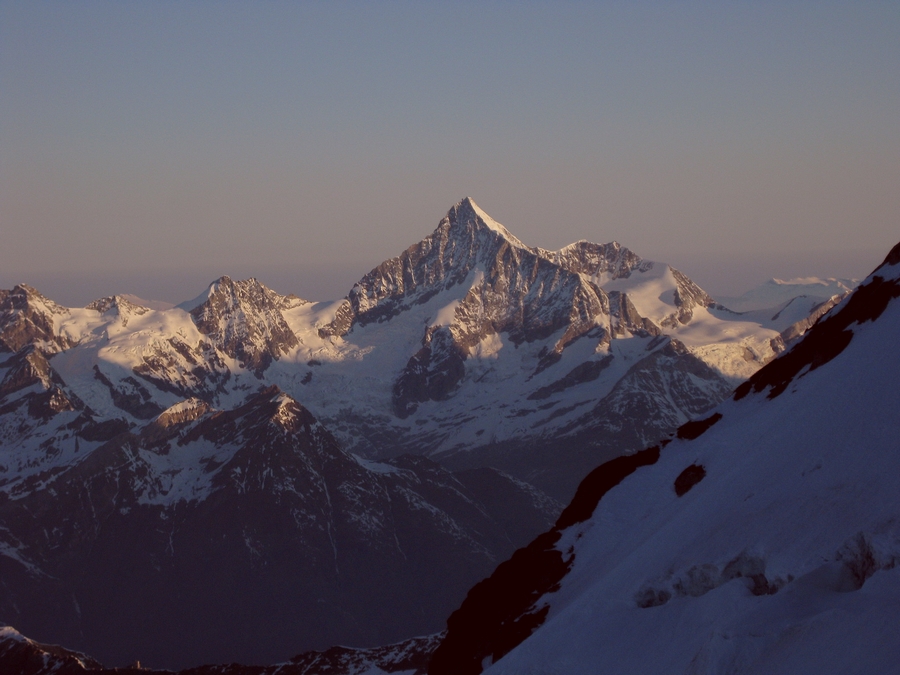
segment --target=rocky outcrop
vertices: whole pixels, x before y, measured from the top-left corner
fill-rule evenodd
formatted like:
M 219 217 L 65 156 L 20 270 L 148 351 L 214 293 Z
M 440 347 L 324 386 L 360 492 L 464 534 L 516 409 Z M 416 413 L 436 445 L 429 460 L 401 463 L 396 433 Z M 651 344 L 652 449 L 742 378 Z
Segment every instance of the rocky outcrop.
M 30 345 L 23 348 L 13 356 L 7 359 L 3 364 L 7 369 L 5 374 L 0 382 L 0 399 L 20 390 L 35 385 L 47 389 L 56 384 L 61 384 L 60 378 L 52 369 L 44 353 Z
M 84 654 L 72 651 L 56 645 L 40 644 L 22 635 L 11 626 L 0 626 L 0 670 L 11 675 L 81 675 L 87 671 L 96 671 L 104 668 L 100 663 Z
M 0 352 L 5 351 L 17 352 L 25 346 L 32 345 L 46 352 L 51 353 L 74 346 L 75 341 L 59 332 L 53 318 L 66 314 L 67 310 L 56 303 L 46 298 L 33 288 L 22 283 L 0 296 Z
M 586 241 L 579 241 L 557 251 L 537 250 L 541 256 L 569 271 L 586 275 L 601 286 L 604 281 L 628 278 L 635 271 L 647 271 L 653 263 L 643 260 L 633 252 L 616 242 L 597 244 Z
M 303 301 L 295 297 L 280 296 L 254 279 L 236 282 L 224 275 L 211 285 L 207 299 L 199 305 L 190 310 L 200 332 L 210 337 L 214 345 L 224 353 L 239 360 L 242 366 L 258 374 L 262 373 L 272 361 L 287 353 L 299 344 L 280 311 Z

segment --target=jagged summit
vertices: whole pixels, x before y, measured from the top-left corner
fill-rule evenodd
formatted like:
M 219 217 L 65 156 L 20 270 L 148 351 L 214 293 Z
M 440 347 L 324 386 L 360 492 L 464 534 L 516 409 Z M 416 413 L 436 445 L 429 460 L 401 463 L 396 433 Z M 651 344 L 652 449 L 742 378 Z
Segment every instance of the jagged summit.
M 470 197 L 466 197 L 449 209 L 445 219 L 452 225 L 473 224 L 477 227 L 481 226 L 499 234 L 506 239 L 513 245 L 525 249 L 529 248 L 509 231 L 506 227 L 496 221 L 482 209 Z
M 114 295 L 98 299 L 87 305 L 86 309 L 94 310 L 102 314 L 111 311 L 115 311 L 119 313 L 126 312 L 141 314 L 145 314 L 150 309 L 144 306 L 139 305 L 131 301 L 127 298 L 121 295 Z
M 33 287 L 25 283 L 21 283 L 16 285 L 9 291 L 4 290 L 0 296 L 0 302 L 4 302 L 4 308 L 10 310 L 19 310 L 23 309 L 28 305 L 36 302 L 44 304 L 49 308 L 55 310 L 64 311 L 61 306 L 46 297 Z
M 189 310 L 200 332 L 211 337 L 216 345 L 229 356 L 239 359 L 247 368 L 258 373 L 265 369 L 273 359 L 285 354 L 298 345 L 298 340 L 280 312 L 290 304 L 289 299 L 274 292 L 254 278 L 242 281 L 234 281 L 226 275 L 209 285 L 206 299 Z
M 206 302 L 211 298 L 217 294 L 223 293 L 229 293 L 234 294 L 236 286 L 234 281 L 227 275 L 223 275 L 210 283 L 205 290 L 193 299 L 180 303 L 176 306 L 181 309 L 190 312 Z M 266 288 L 253 277 L 246 280 L 237 282 L 237 286 L 242 288 L 259 287 Z
M 52 352 L 72 346 L 74 341 L 59 334 L 55 325 L 54 317 L 64 314 L 67 310 L 26 284 L 19 284 L 9 291 L 3 291 L 0 295 L 0 351 L 16 351 L 29 344 L 39 344 L 44 351 Z
M 243 280 L 233 280 L 229 275 L 223 275 L 209 284 L 205 290 L 193 299 L 181 303 L 175 306 L 188 312 L 192 312 L 205 303 L 214 298 L 228 297 L 243 303 L 251 302 L 262 296 L 272 303 L 282 306 L 293 306 L 309 302 L 293 294 L 282 295 L 271 289 L 254 277 Z M 130 302 L 129 295 L 119 295 L 114 297 Z
M 538 250 L 541 256 L 570 271 L 586 275 L 600 286 L 611 280 L 629 277 L 632 271 L 647 271 L 653 268 L 653 263 L 645 260 L 627 248 L 615 241 L 604 244 L 598 244 L 584 240 L 580 240 L 555 251 Z

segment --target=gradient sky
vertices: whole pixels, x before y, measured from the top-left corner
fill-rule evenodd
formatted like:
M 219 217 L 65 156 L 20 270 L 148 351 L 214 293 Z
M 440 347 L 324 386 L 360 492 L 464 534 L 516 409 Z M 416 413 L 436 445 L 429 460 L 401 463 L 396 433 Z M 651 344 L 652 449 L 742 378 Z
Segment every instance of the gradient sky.
M 450 206 L 467 194 L 526 243 L 554 249 L 576 240 L 618 241 L 646 258 L 672 263 L 714 294 L 737 294 L 773 276 L 865 276 L 900 237 L 900 2 L 595 2 L 14 2 L 0 0 L 0 289 L 25 281 L 63 304 L 80 305 L 105 294 L 126 293 L 176 302 L 193 296 L 221 274 L 257 277 L 279 291 L 317 300 L 342 297 L 363 273 L 429 234 Z

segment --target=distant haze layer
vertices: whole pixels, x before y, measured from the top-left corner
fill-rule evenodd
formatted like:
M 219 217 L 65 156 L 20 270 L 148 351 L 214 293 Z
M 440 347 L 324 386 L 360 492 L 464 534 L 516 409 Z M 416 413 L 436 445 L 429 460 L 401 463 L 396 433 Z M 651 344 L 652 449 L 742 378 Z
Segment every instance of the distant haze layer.
M 526 243 L 554 250 L 578 239 L 620 242 L 643 257 L 680 267 L 712 294 L 736 295 L 770 277 L 823 276 L 863 277 L 896 242 L 900 212 L 900 3 L 412 3 L 32 3 L 0 2 L 0 288 L 25 281 L 61 302 L 75 306 L 118 291 L 175 302 L 192 296 L 217 276 L 257 277 L 278 290 L 315 299 L 341 297 L 366 271 L 428 235 L 451 205 L 468 194 Z
M 267 266 L 232 265 L 226 269 L 214 269 L 206 265 L 190 268 L 149 270 L 138 272 L 119 270 L 62 273 L 36 272 L 18 278 L 0 270 L 0 288 L 10 288 L 17 283 L 27 283 L 64 306 L 81 307 L 99 298 L 115 294 L 132 294 L 144 300 L 159 300 L 175 305 L 195 296 L 213 280 L 225 274 L 237 279 L 256 278 L 277 291 L 316 301 L 337 299 L 345 296 L 357 280 L 382 260 L 353 264 L 346 263 Z M 777 278 L 788 280 L 806 276 L 862 279 L 883 260 L 883 251 L 850 250 L 837 252 L 753 255 L 740 253 L 700 255 L 660 256 L 656 260 L 669 263 L 683 271 L 714 297 L 740 295 L 768 279 Z

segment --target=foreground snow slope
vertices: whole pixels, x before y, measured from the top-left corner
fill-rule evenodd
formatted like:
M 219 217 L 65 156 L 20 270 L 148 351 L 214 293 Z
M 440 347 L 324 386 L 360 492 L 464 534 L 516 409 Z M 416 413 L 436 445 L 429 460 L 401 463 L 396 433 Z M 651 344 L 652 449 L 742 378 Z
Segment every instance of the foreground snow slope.
M 557 526 L 500 566 L 491 578 L 475 587 L 448 623 L 450 633 L 433 659 L 430 673 L 554 673 L 895 673 L 900 662 L 900 458 L 900 353 L 900 244 L 879 269 L 788 352 L 758 372 L 708 418 L 684 425 L 669 443 L 601 466 L 585 479 Z

